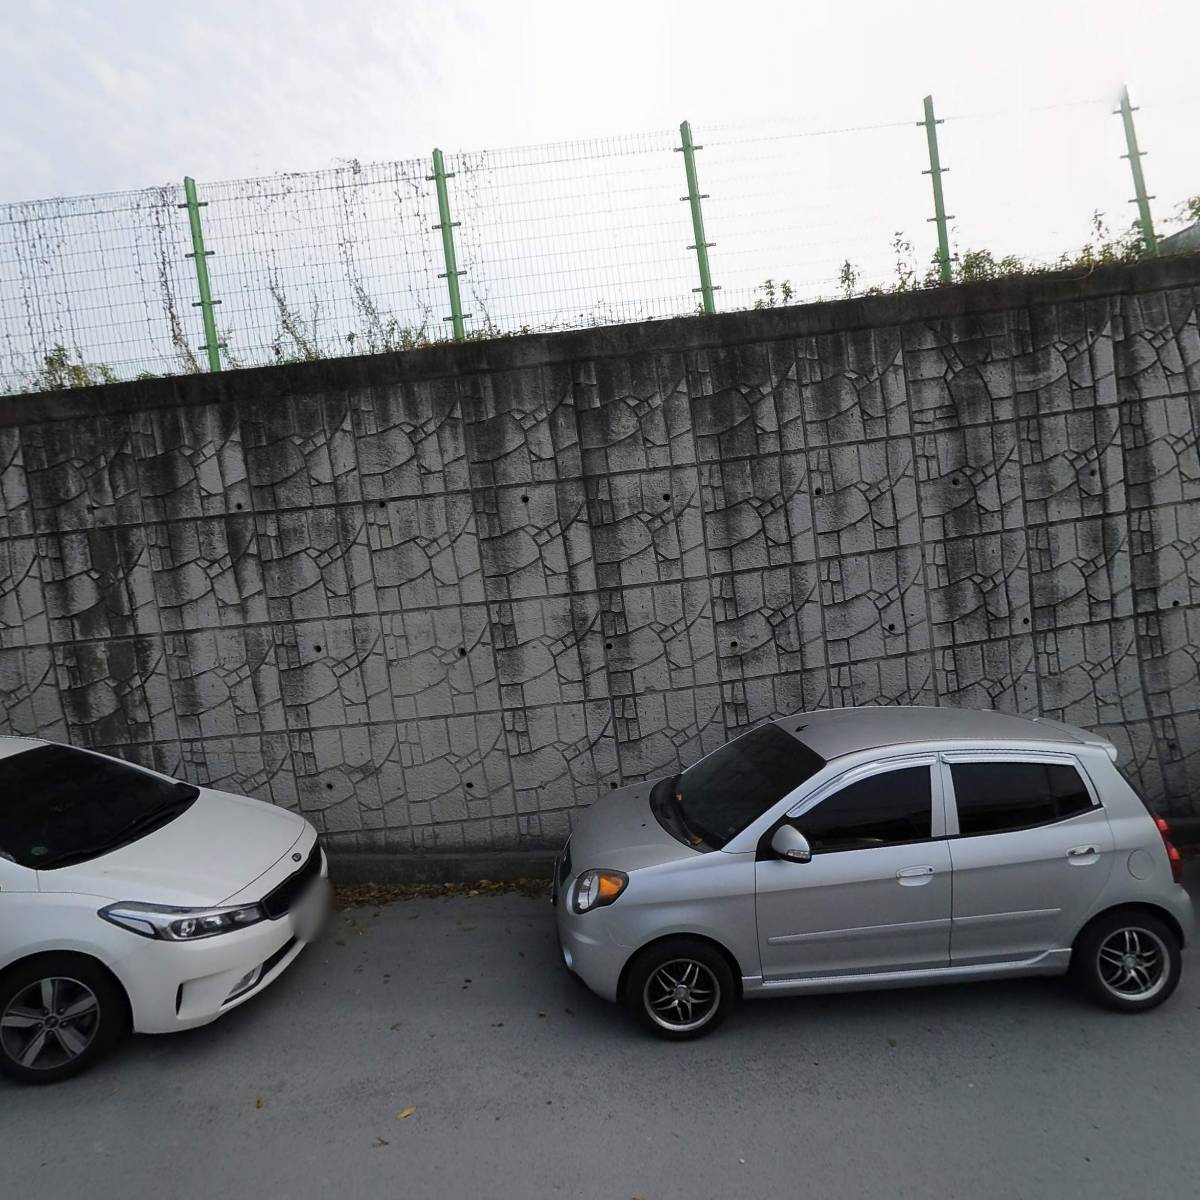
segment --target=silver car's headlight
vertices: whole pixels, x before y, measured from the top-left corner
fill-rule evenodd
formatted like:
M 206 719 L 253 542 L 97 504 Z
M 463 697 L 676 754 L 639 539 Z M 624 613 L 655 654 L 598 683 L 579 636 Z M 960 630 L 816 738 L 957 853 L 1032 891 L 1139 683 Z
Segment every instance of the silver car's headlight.
M 595 908 L 611 904 L 618 898 L 628 884 L 628 876 L 623 872 L 606 869 L 589 869 L 581 873 L 574 884 L 573 908 L 576 913 L 583 913 Z
M 263 920 L 265 915 L 257 904 L 253 905 L 197 909 L 128 902 L 119 902 L 100 909 L 98 915 L 103 919 L 142 936 L 154 939 L 176 941 L 190 941 L 227 933 Z

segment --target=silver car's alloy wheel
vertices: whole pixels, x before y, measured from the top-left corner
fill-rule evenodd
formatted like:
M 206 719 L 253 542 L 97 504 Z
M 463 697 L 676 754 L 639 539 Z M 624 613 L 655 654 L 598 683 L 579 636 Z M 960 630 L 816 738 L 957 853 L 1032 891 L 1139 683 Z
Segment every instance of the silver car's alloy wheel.
M 1170 971 L 1170 956 L 1167 948 L 1158 935 L 1150 930 L 1131 926 L 1115 930 L 1101 943 L 1097 953 L 1098 972 L 1103 985 L 1114 995 L 1126 1000 L 1143 1001 L 1153 998 L 1165 985 Z
M 721 997 L 720 983 L 705 963 L 692 959 L 681 958 L 663 963 L 650 974 L 643 990 L 643 1003 L 650 1018 L 663 1029 L 680 1033 L 694 1031 L 710 1021 L 719 1008 Z
M 0 1049 L 13 1062 L 29 1070 L 47 1070 L 63 1066 L 79 1057 L 91 1044 L 99 1027 L 100 1007 L 96 995 L 89 987 L 78 980 L 60 977 L 50 977 L 34 982 L 16 994 L 0 1016 Z

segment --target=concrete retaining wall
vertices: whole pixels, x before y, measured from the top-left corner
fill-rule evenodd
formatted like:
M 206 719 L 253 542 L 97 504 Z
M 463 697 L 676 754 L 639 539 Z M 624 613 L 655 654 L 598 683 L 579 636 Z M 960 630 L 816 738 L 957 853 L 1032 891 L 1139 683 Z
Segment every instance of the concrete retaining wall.
M 1165 811 L 1192 812 L 1200 770 L 1200 334 L 1196 323 L 1200 258 L 1103 271 L 780 310 L 629 326 L 0 400 L 0 729 L 77 742 L 302 810 L 344 851 L 446 851 L 546 846 L 564 837 L 573 809 L 628 781 L 676 768 L 771 714 L 827 705 L 930 702 L 1044 712 L 1113 736 L 1145 789 Z

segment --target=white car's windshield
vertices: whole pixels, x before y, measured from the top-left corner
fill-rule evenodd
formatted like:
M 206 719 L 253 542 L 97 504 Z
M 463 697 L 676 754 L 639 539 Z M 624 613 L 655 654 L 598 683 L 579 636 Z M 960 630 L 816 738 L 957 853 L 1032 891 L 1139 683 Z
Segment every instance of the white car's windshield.
M 669 832 L 698 848 L 719 849 L 790 792 L 825 766 L 825 760 L 796 738 L 774 724 L 765 724 L 741 736 L 656 788 L 651 803 L 655 815 Z
M 24 867 L 45 870 L 87 860 L 132 842 L 173 819 L 193 803 L 199 791 L 191 785 L 164 779 L 118 761 L 63 746 L 46 744 L 0 759 L 0 854 Z

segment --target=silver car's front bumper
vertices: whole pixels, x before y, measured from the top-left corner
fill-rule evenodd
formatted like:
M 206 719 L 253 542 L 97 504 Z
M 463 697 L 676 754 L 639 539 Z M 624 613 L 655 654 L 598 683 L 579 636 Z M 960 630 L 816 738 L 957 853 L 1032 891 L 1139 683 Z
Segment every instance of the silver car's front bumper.
M 630 954 L 629 948 L 615 943 L 604 928 L 606 912 L 602 909 L 583 914 L 571 913 L 567 905 L 560 902 L 557 909 L 558 940 L 564 963 L 575 974 L 598 996 L 611 1001 L 616 1001 L 621 972 Z
M 565 966 L 579 977 L 598 996 L 611 1001 L 616 1001 L 621 972 L 630 954 L 630 949 L 618 941 L 615 935 L 620 919 L 610 908 L 600 908 L 581 914 L 574 912 L 571 901 L 576 875 L 571 868 L 568 842 L 555 865 L 552 899 L 555 905 L 559 947 Z

